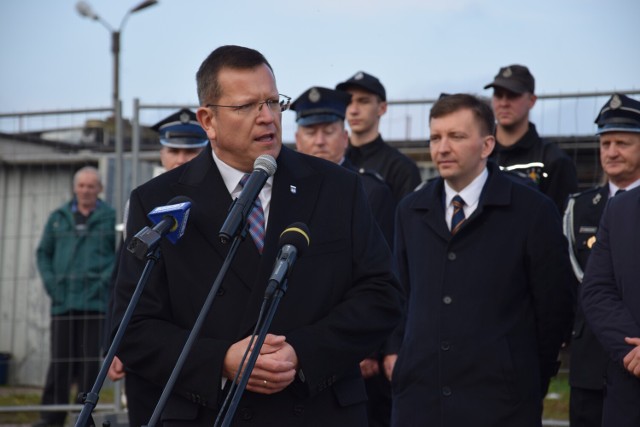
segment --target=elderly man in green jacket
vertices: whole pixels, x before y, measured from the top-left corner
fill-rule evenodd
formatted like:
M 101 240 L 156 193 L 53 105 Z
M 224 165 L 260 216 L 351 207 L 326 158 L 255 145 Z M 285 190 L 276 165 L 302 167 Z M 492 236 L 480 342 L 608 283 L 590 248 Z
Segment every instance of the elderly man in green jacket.
M 76 382 L 79 391 L 89 391 L 100 369 L 100 347 L 104 316 L 107 305 L 109 280 L 115 257 L 115 211 L 98 198 L 102 185 L 98 170 L 92 167 L 84 167 L 76 172 L 73 184 L 74 198 L 52 212 L 46 224 L 43 235 L 37 250 L 37 264 L 46 290 L 51 300 L 51 360 L 42 397 L 42 404 L 68 404 L 71 384 Z M 34 426 L 63 426 L 66 416 L 65 412 L 46 411 L 41 414 L 41 420 Z

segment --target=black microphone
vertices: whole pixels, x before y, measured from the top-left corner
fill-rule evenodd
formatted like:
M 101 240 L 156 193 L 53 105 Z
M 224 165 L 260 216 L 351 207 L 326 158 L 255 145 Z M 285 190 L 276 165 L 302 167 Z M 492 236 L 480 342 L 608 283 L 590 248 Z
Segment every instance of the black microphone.
M 287 227 L 281 234 L 279 241 L 280 250 L 276 259 L 274 267 L 265 292 L 265 299 L 271 298 L 278 287 L 280 287 L 286 279 L 294 264 L 297 258 L 303 254 L 310 244 L 309 229 L 304 223 L 296 222 Z
M 192 200 L 185 196 L 176 196 L 169 201 L 167 205 L 155 208 L 147 215 L 154 224 L 153 229 L 146 226 L 133 237 L 127 248 L 132 253 L 139 259 L 144 259 L 149 252 L 155 249 L 161 239 L 165 236 L 174 244 L 181 238 L 184 233 L 192 204 Z
M 245 225 L 248 216 L 255 201 L 268 178 L 276 172 L 277 166 L 276 160 L 271 155 L 263 154 L 256 159 L 254 163 L 254 170 L 250 175 L 240 194 L 234 201 L 230 207 L 228 215 L 219 232 L 219 237 L 222 243 L 227 243 L 237 235 Z

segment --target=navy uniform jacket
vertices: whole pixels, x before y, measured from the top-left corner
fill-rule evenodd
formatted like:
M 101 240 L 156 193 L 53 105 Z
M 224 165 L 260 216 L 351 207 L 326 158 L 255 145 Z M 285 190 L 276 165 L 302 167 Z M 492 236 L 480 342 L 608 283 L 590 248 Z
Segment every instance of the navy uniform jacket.
M 370 170 L 366 170 L 362 168 L 357 169 L 346 157 L 341 165 L 346 168 L 360 174 L 362 181 L 365 193 L 375 219 L 390 247 L 392 247 L 393 241 L 394 222 L 396 203 L 390 188 L 381 176 L 377 172 Z
M 581 300 L 587 320 L 612 361 L 607 368 L 603 421 L 603 427 L 640 426 L 640 379 L 631 375 L 623 368 L 622 361 L 624 357 L 633 347 L 624 341 L 624 337 L 640 337 L 640 187 L 612 198 L 605 209 L 583 282 L 581 294 Z
M 402 153 L 397 149 L 385 143 L 379 134 L 375 140 L 367 144 L 357 147 L 349 145 L 345 155 L 357 168 L 362 168 L 375 171 L 379 173 L 389 185 L 397 203 L 407 194 L 413 191 L 421 182 L 420 172 L 414 161 Z
M 559 215 L 551 200 L 534 189 L 515 183 L 490 162 L 489 175 L 476 210 L 465 222 L 455 236 L 451 235 L 444 218 L 444 187 L 442 178 L 431 181 L 422 189 L 406 197 L 399 205 L 396 218 L 396 242 L 394 247 L 400 275 L 408 300 L 404 333 L 392 380 L 393 400 L 393 426 L 468 427 L 513 426 L 524 427 L 541 426 L 541 384 L 555 373 L 557 355 L 572 318 L 572 295 L 569 284 L 571 271 Z
M 539 137 L 534 123 L 529 123 L 529 128 L 526 134 L 512 146 L 506 147 L 500 146 L 498 141 L 491 156 L 499 165 L 529 178 L 538 185 L 540 190 L 555 202 L 558 212 L 562 212 L 568 196 L 577 191 L 578 185 L 575 165 L 571 158 L 556 145 Z
M 164 426 L 212 426 L 225 394 L 220 390 L 223 361 L 229 345 L 250 334 L 256 321 L 278 250 L 278 236 L 291 222 L 305 222 L 310 229 L 311 244 L 292 270 L 287 291 L 274 318 L 270 332 L 285 335 L 297 354 L 302 375 L 288 388 L 270 396 L 245 391 L 232 425 L 251 423 L 263 426 L 366 425 L 365 390 L 358 363 L 381 344 L 400 319 L 399 288 L 392 270 L 391 254 L 371 214 L 358 176 L 339 166 L 283 148 L 277 160 L 264 251 L 260 257 L 250 237 L 242 243 L 207 317 L 199 337 L 182 370 L 162 417 Z M 155 405 L 158 394 L 166 382 L 229 248 L 220 242 L 218 234 L 232 200 L 208 149 L 190 162 L 163 174 L 133 191 L 127 228 L 129 237 L 149 223 L 145 214 L 178 195 L 188 196 L 194 202 L 184 236 L 174 245 L 162 239 L 162 258 L 151 274 L 118 353 L 128 370 L 127 379 L 139 381 L 136 390 L 156 390 L 149 394 L 128 395 L 131 410 Z M 129 254 L 123 254 L 116 287 L 116 320 L 123 313 L 144 264 Z M 135 422 L 147 424 L 143 414 Z
M 571 339 L 569 380 L 572 387 L 594 390 L 602 390 L 608 358 L 590 327 L 586 323 L 584 313 L 580 304 L 577 304 Z M 572 242 L 573 252 L 582 274 L 585 270 L 593 245 L 596 240 L 596 234 L 601 217 L 607 203 L 609 188 L 605 184 L 570 197 L 574 200 L 571 212 L 565 212 L 565 223 L 570 217 L 573 236 L 567 236 Z M 574 281 L 578 287 L 582 277 Z

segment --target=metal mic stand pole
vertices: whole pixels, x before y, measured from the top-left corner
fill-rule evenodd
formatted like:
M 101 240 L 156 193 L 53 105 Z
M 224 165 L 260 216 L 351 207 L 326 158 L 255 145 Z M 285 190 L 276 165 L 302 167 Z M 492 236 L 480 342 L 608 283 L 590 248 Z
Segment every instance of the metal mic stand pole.
M 263 323 L 260 327 L 257 339 L 249 358 L 246 367 L 242 373 L 242 377 L 238 386 L 235 390 L 228 410 L 223 414 L 224 407 L 222 408 L 213 427 L 217 427 L 222 416 L 222 427 L 228 427 L 232 421 L 236 410 L 258 357 L 260 353 L 260 349 L 264 342 L 280 301 L 286 292 L 287 288 L 287 279 L 285 278 L 280 286 L 276 287 L 270 299 L 270 303 L 268 311 Z
M 99 392 L 102 387 L 113 359 L 122 339 L 148 279 L 153 268 L 156 264 L 160 257 L 160 247 L 159 245 L 152 249 L 146 256 L 147 261 L 143 271 L 120 324 L 101 367 L 97 378 L 90 392 L 80 394 L 79 398 L 84 404 L 83 408 L 76 422 L 75 427 L 85 427 L 96 426 L 91 414 L 97 404 L 99 397 Z
M 146 427 L 154 427 L 159 420 L 161 414 L 186 360 L 197 338 L 215 298 L 219 288 L 234 258 L 240 243 L 244 240 L 247 230 L 246 226 L 239 235 L 235 237 L 223 264 L 201 309 L 195 323 L 181 352 L 167 383 L 164 388 L 159 400 L 149 421 Z

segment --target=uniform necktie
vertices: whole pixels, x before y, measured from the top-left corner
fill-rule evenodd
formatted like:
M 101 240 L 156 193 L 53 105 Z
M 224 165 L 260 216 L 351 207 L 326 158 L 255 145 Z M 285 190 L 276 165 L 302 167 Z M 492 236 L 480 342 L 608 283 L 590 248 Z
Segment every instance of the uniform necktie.
M 265 221 L 264 212 L 259 197 L 255 201 L 249 214 L 247 220 L 249 224 L 249 232 L 260 254 L 262 254 L 264 245 L 265 227 Z M 243 189 L 249 177 L 249 174 L 245 174 L 240 181 L 240 185 Z
M 627 190 L 623 189 L 619 189 L 615 192 L 614 196 L 616 196 L 620 194 L 625 192 Z
M 465 216 L 464 212 L 463 207 L 465 203 L 463 199 L 457 194 L 452 200 L 453 209 L 454 207 L 451 223 L 451 233 L 454 234 L 459 230 L 462 224 L 465 220 Z

